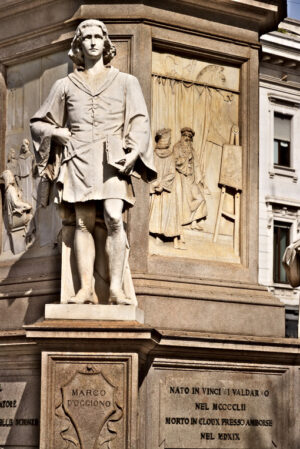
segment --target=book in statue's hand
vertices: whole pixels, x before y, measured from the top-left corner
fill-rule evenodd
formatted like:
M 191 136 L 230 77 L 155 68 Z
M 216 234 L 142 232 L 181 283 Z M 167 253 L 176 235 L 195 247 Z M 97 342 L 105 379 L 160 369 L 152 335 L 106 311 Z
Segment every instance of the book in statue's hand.
M 108 164 L 114 167 L 118 170 L 125 165 L 126 161 L 124 156 L 132 150 L 123 148 L 123 142 L 120 136 L 116 135 L 107 136 L 105 143 L 106 159 Z M 139 179 L 140 175 L 136 171 L 132 170 L 129 176 L 133 176 Z

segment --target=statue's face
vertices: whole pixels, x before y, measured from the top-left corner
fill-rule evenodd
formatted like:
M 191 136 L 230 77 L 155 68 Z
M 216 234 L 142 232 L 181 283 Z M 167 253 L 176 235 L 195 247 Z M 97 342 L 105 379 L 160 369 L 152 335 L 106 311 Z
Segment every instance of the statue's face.
M 82 50 L 84 58 L 93 59 L 99 59 L 103 53 L 104 45 L 104 39 L 103 32 L 101 28 L 97 26 L 90 26 L 83 29 L 82 32 Z
M 14 184 L 15 180 L 14 181 L 14 176 L 10 170 L 5 170 L 2 175 L 2 177 L 4 181 L 7 186 L 11 184 Z
M 186 143 L 192 142 L 193 138 L 193 137 L 192 133 L 188 131 L 184 131 L 182 134 L 182 141 Z
M 21 146 L 21 151 L 22 153 L 26 153 L 29 149 L 29 143 L 27 141 L 23 141 L 22 145 Z

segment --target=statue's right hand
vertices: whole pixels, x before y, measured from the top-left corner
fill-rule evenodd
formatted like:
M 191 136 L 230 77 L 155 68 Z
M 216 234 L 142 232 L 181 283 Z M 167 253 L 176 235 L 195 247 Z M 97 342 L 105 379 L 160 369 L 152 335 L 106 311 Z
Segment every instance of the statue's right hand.
M 61 144 L 66 145 L 69 141 L 71 137 L 71 133 L 68 128 L 56 128 L 51 136 L 60 142 Z

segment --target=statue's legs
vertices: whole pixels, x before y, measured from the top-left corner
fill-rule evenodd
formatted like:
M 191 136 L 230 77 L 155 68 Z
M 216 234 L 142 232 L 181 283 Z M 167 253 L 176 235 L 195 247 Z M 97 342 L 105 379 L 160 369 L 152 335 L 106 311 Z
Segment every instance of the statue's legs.
M 95 257 L 95 244 L 93 234 L 95 225 L 96 213 L 96 204 L 92 201 L 84 203 L 75 203 L 76 227 L 74 241 L 74 248 L 81 288 L 73 298 L 68 302 L 81 303 L 94 303 L 93 286 L 93 277 Z
M 132 303 L 130 299 L 126 298 L 122 287 L 124 270 L 126 253 L 126 236 L 124 228 L 122 216 L 123 206 L 123 200 L 119 199 L 106 199 L 104 202 L 104 218 L 108 234 L 106 244 L 106 250 L 109 264 L 110 286 L 110 297 L 109 302 L 116 304 L 130 304 Z

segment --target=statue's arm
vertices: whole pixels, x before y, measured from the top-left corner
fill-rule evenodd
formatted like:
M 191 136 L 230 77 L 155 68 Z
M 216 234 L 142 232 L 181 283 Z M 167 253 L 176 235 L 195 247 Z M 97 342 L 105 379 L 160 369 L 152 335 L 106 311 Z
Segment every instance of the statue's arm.
M 32 209 L 32 206 L 28 203 L 24 202 L 23 200 L 19 198 L 17 191 L 15 187 L 11 186 L 9 190 L 9 199 L 12 209 L 13 214 L 22 215 L 23 211 L 28 211 Z
M 30 124 L 33 144 L 35 152 L 37 165 L 40 175 L 42 175 L 48 165 L 49 159 L 54 151 L 57 151 L 57 141 L 55 145 L 53 140 L 57 133 L 64 129 L 66 121 L 65 92 L 65 79 L 60 79 L 53 86 L 48 97 L 37 112 L 31 119 Z
M 126 108 L 124 128 L 125 145 L 129 149 L 136 155 L 136 159 L 140 160 L 146 169 L 148 180 L 155 179 L 156 175 L 156 171 L 153 159 L 153 149 L 151 140 L 150 123 L 147 109 L 143 94 L 138 79 L 128 74 L 126 81 Z M 141 165 L 137 165 L 135 169 L 139 169 Z

